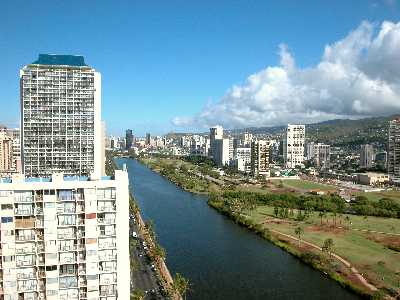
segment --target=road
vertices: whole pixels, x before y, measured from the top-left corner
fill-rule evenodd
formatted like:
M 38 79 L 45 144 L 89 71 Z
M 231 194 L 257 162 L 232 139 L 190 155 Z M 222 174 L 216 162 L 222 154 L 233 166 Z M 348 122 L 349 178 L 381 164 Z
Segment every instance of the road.
M 139 289 L 145 292 L 145 299 L 168 299 L 161 295 L 161 282 L 156 271 L 152 267 L 153 263 L 146 253 L 145 247 L 143 244 L 143 239 L 140 235 L 134 218 L 131 217 L 130 222 L 130 236 L 134 231 L 138 235 L 137 239 L 137 244 L 135 247 L 131 247 L 131 259 L 137 260 L 132 271 L 131 269 L 131 287 L 134 289 Z

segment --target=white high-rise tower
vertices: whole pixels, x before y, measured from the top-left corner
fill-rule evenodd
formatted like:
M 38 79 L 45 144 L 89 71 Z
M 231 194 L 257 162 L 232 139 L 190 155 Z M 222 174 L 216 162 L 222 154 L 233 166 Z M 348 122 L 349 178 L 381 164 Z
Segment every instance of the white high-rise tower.
M 294 168 L 299 165 L 302 165 L 304 161 L 305 134 L 305 125 L 292 125 L 288 124 L 287 129 L 284 136 L 283 147 L 284 162 L 287 168 Z
M 90 66 L 86 65 L 82 56 L 40 54 L 38 60 L 22 68 L 20 72 L 21 122 L 21 148 L 23 173 L 27 176 L 47 176 L 57 172 L 61 172 L 67 175 L 88 175 L 92 173 L 101 176 L 101 165 L 103 152 L 101 138 L 102 133 L 101 118 L 101 75 Z

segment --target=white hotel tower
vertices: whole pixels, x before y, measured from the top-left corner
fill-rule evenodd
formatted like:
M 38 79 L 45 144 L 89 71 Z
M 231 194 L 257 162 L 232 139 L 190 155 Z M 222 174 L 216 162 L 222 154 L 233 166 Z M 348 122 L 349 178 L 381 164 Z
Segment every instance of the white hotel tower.
M 130 299 L 129 224 L 129 184 L 127 170 L 116 170 L 114 178 L 102 177 L 100 109 L 100 74 L 85 65 L 82 57 L 59 55 L 40 55 L 39 60 L 23 69 L 21 73 L 22 137 L 22 154 L 24 169 L 27 175 L 17 174 L 10 178 L 0 178 L 0 299 L 11 300 L 99 300 Z
M 38 60 L 22 68 L 20 72 L 21 122 L 21 146 L 23 167 L 23 173 L 27 176 L 47 176 L 59 171 L 67 175 L 88 175 L 92 173 L 101 174 L 104 151 L 102 144 L 101 107 L 101 75 L 90 66 L 86 65 L 82 56 L 40 54 Z
M 284 137 L 283 144 L 283 151 L 284 161 L 287 168 L 294 168 L 303 164 L 304 160 L 305 140 L 305 125 L 294 125 L 288 124 Z

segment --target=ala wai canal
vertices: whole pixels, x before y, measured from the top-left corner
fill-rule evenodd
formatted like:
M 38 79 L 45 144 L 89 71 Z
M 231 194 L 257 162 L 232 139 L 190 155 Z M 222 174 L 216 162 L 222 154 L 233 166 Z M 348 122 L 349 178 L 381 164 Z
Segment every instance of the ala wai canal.
M 194 195 L 182 190 L 166 179 L 134 160 L 130 159 L 118 159 L 117 163 L 120 167 L 126 163 L 129 174 L 130 188 L 140 207 L 145 220 L 153 220 L 160 244 L 166 249 L 167 257 L 166 262 L 171 274 L 180 273 L 190 281 L 192 287 L 186 299 L 197 300 L 209 300 L 291 299 L 360 299 L 355 295 L 342 288 L 336 283 L 304 264 L 287 253 L 247 230 L 237 225 L 208 206 L 204 196 Z

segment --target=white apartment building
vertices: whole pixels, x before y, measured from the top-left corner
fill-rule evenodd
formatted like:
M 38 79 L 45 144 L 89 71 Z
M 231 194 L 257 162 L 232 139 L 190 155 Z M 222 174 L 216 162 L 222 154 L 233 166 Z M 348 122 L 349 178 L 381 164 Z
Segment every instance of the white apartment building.
M 209 157 L 214 157 L 215 149 L 216 145 L 215 141 L 223 139 L 223 128 L 220 126 L 210 127 L 210 137 L 209 135 L 210 141 Z
M 288 168 L 294 168 L 297 166 L 303 165 L 304 159 L 305 135 L 305 125 L 294 125 L 288 124 L 286 131 L 284 135 L 283 146 L 283 153 L 285 165 Z
M 390 120 L 389 129 L 389 135 L 387 163 L 388 167 L 388 173 L 392 180 L 396 181 L 400 181 L 400 119 L 396 119 L 391 121 Z
M 49 178 L 26 178 L 21 174 L 14 175 L 12 179 L 1 179 L 0 184 L 0 230 L 2 258 L 0 273 L 1 282 L 0 291 L 0 298 L 10 300 L 34 300 L 45 299 L 76 300 L 80 299 L 105 300 L 130 299 L 129 226 L 129 197 L 127 172 L 116 170 L 114 181 L 109 178 L 65 177 L 61 174 L 56 174 Z
M 234 159 L 237 170 L 243 172 L 250 173 L 251 169 L 251 147 L 239 147 L 234 149 Z
M 228 138 L 224 138 L 222 139 L 218 139 L 214 140 L 213 157 L 214 162 L 219 166 L 227 166 L 231 163 L 230 162 L 233 157 L 233 139 Z
M 86 65 L 82 56 L 40 54 L 38 60 L 20 69 L 21 125 L 22 169 L 25 176 L 46 176 L 59 172 L 69 175 L 88 175 L 92 173 L 101 174 L 104 151 L 102 139 L 101 110 L 101 75 L 90 66 Z
M 270 145 L 269 141 L 263 140 L 259 140 L 257 141 L 253 141 L 251 145 L 251 171 L 252 175 L 256 177 L 259 176 L 263 176 L 270 177 L 270 170 L 269 166 L 270 156 Z

